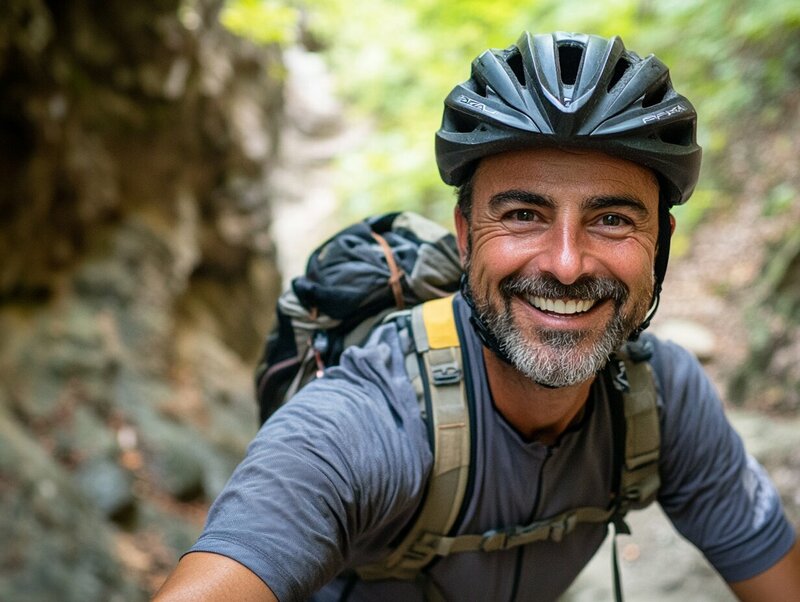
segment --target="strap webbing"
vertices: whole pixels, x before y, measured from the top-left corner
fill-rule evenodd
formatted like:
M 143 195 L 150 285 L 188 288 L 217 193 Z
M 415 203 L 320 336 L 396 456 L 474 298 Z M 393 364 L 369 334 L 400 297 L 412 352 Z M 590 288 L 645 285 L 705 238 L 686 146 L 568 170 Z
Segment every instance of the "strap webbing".
M 581 507 L 544 520 L 535 521 L 527 525 L 491 530 L 479 535 L 461 535 L 449 537 L 428 533 L 424 534 L 413 547 L 419 554 L 435 556 L 447 556 L 453 553 L 469 551 L 482 551 L 486 552 L 504 550 L 538 541 L 548 540 L 558 542 L 575 528 L 578 523 L 606 523 L 614 513 L 614 509 L 603 509 L 599 507 Z
M 655 499 L 660 483 L 658 464 L 660 445 L 660 430 L 655 379 L 649 362 L 642 360 L 636 361 L 630 358 L 624 346 L 617 356 L 621 358 L 618 375 L 613 380 L 615 386 L 622 391 L 625 421 L 625 460 L 622 467 L 620 487 L 620 509 L 622 514 L 630 508 L 643 508 Z
M 618 546 L 617 537 L 619 533 L 616 526 L 613 522 L 614 525 L 611 543 L 612 551 L 612 568 L 614 587 L 614 596 L 615 602 L 623 602 L 622 585 L 621 576 L 619 566 L 618 553 L 617 544 Z
M 416 521 L 399 545 L 383 562 L 357 568 L 360 578 L 368 580 L 392 578 L 405 579 L 412 578 L 435 557 L 435 552 L 425 547 L 418 547 L 417 543 L 431 533 L 448 533 L 458 516 L 465 493 L 468 479 L 471 444 L 466 392 L 464 386 L 462 358 L 452 305 L 452 296 L 427 302 L 411 309 L 411 328 L 417 353 L 421 359 L 421 390 L 429 399 L 430 415 L 428 419 L 433 431 L 434 462 L 422 506 Z
M 617 352 L 616 373 L 612 373 L 611 383 L 621 393 L 624 418 L 624 461 L 620 467 L 619 488 L 610 523 L 613 527 L 612 548 L 612 568 L 615 602 L 623 602 L 622 584 L 618 555 L 618 535 L 631 533 L 624 517 L 629 509 L 645 507 L 655 499 L 660 483 L 658 464 L 660 445 L 660 430 L 655 379 L 651 366 L 646 360 L 651 356 L 647 348 L 632 347 L 633 343 L 628 343 Z
M 371 231 L 370 233 L 375 241 L 379 244 L 384 254 L 390 274 L 388 283 L 394 298 L 396 307 L 402 310 L 405 306 L 401 281 L 404 274 L 403 270 L 398 266 L 391 247 L 385 239 L 375 231 Z

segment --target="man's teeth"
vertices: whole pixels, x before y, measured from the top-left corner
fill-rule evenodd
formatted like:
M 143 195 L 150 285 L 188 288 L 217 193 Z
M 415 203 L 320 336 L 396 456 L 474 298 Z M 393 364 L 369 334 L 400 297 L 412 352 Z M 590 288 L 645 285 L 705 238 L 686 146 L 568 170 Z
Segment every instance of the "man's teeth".
M 555 299 L 539 297 L 529 297 L 530 304 L 541 310 L 565 315 L 586 312 L 596 303 L 596 300 Z

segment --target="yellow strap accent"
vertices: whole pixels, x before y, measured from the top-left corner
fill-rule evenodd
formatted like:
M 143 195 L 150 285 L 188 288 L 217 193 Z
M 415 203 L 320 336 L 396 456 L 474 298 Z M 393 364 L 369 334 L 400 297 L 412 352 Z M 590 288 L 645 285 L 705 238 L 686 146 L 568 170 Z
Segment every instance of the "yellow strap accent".
M 429 345 L 431 349 L 441 349 L 451 347 L 459 347 L 459 341 L 452 306 L 453 296 L 443 297 L 424 303 L 422 307 L 422 314 Z

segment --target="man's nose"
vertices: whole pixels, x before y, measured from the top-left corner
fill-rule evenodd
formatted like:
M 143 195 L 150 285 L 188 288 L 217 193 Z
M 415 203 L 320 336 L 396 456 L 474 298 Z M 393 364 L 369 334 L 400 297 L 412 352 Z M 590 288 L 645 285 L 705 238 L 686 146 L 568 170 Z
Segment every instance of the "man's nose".
M 586 242 L 577 228 L 565 226 L 551 228 L 545 241 L 546 246 L 539 258 L 539 269 L 555 277 L 561 283 L 567 285 L 572 284 L 587 273 L 587 255 Z

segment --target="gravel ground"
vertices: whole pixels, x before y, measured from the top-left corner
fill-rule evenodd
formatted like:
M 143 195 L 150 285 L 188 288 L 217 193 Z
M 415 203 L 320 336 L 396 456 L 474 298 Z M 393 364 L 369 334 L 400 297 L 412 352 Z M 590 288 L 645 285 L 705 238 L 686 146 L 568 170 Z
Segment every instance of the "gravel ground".
M 679 535 L 656 504 L 644 510 L 632 513 L 628 520 L 632 530 L 632 536 L 620 536 L 617 543 L 624 598 L 629 601 L 668 602 L 726 602 L 735 599 L 724 582 L 696 549 Z M 599 600 L 613 600 L 613 583 L 611 557 L 612 537 L 608 537 L 601 549 L 562 598 L 562 602 L 595 602 Z
M 725 583 L 697 550 L 677 533 L 656 503 L 647 509 L 629 514 L 632 536 L 619 536 L 618 547 L 625 600 L 635 602 L 727 602 L 735 599 Z M 787 458 L 800 447 L 800 420 L 769 418 L 758 412 L 729 411 L 728 415 L 750 451 L 776 473 L 781 470 L 782 458 Z M 609 537 L 569 590 L 562 598 L 562 602 L 594 602 L 600 600 L 613 600 L 613 583 L 611 567 L 611 537 Z M 787 495 L 789 484 L 782 480 L 778 485 L 787 500 L 798 504 L 797 493 L 792 496 Z M 793 471 L 793 490 L 800 491 L 798 471 Z

